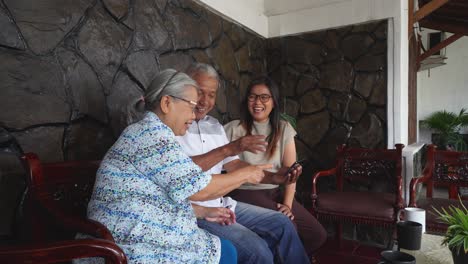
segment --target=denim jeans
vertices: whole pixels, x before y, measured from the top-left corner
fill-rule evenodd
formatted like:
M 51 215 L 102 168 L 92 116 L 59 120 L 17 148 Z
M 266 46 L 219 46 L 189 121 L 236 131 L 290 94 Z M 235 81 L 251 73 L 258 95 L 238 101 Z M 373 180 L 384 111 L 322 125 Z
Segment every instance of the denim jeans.
M 235 246 L 238 251 L 238 263 L 292 263 L 296 264 L 309 263 L 309 260 L 293 224 L 286 216 L 279 212 L 239 202 L 238 202 L 235 210 L 237 223 L 227 226 L 223 226 L 217 223 L 211 222 L 204 220 L 198 220 L 198 226 L 219 237 L 230 240 Z

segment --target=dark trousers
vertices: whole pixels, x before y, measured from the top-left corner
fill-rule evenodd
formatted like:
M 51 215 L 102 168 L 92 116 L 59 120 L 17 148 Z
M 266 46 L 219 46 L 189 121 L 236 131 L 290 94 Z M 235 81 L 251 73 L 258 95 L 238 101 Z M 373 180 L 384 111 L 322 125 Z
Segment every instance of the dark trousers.
M 295 224 L 299 235 L 309 256 L 313 256 L 316 251 L 323 245 L 327 238 L 327 232 L 314 216 L 295 200 L 294 199 L 292 210 L 294 217 L 293 223 Z M 238 189 L 233 191 L 227 195 L 238 201 L 255 205 L 277 211 L 277 203 L 283 203 L 283 194 L 278 187 L 273 189 L 261 190 L 244 190 Z

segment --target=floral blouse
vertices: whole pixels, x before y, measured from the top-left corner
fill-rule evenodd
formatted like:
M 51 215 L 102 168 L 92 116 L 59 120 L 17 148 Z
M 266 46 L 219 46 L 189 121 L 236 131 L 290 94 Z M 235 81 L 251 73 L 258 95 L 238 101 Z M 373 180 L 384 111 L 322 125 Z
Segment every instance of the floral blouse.
M 88 217 L 104 224 L 111 232 L 117 243 L 124 251 L 130 263 L 218 263 L 220 258 L 220 243 L 219 238 L 197 227 L 195 216 L 188 197 L 203 189 L 211 181 L 211 176 L 205 173 L 183 152 L 172 131 L 153 112 L 147 112 L 143 120 L 126 128 L 118 140 L 106 154 L 98 171 L 92 197 L 88 207 Z

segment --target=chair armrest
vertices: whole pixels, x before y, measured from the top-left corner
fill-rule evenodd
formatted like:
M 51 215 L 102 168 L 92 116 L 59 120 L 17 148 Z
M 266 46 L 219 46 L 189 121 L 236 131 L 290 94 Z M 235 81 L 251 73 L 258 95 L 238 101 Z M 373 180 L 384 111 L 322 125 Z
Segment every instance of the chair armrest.
M 313 177 L 312 182 L 312 198 L 313 200 L 317 198 L 317 193 L 316 184 L 318 180 L 319 177 L 321 177 L 335 175 L 336 173 L 336 168 L 333 168 L 331 169 L 317 172 Z
M 112 242 L 116 242 L 115 241 L 111 233 L 107 228 L 107 227 L 102 224 L 101 223 L 94 220 L 89 219 L 85 219 L 85 220 L 76 221 L 73 225 L 68 225 L 67 227 L 77 231 L 81 233 L 85 233 L 94 236 L 94 237 L 104 239 Z
M 332 168 L 332 169 L 321 171 L 320 171 L 315 174 L 314 175 L 312 181 L 312 192 L 311 196 L 312 202 L 312 209 L 315 215 L 315 212 L 317 204 L 317 198 L 318 198 L 317 194 L 317 190 L 316 186 L 318 179 L 318 178 L 328 176 L 335 175 L 336 173 L 336 168 Z
M 77 259 L 95 257 L 103 257 L 106 261 L 106 263 L 125 264 L 127 263 L 127 259 L 122 249 L 112 242 L 101 239 L 84 239 L 80 240 L 71 240 L 51 242 L 38 244 L 0 247 L 0 263 L 57 263 Z
M 72 216 L 62 212 L 51 205 L 47 206 L 40 199 L 37 204 L 50 215 L 52 220 L 55 224 L 64 228 L 68 230 L 72 230 L 76 232 L 90 235 L 97 238 L 104 239 L 114 242 L 115 241 L 111 233 L 106 226 L 97 221 L 91 219 L 79 218 Z
M 403 198 L 403 179 L 401 175 L 398 175 L 397 178 L 397 192 L 395 196 L 395 211 L 398 212 L 403 209 L 406 205 Z
M 421 183 L 425 183 L 431 179 L 431 172 L 426 167 L 423 172 L 423 176 L 414 178 L 411 179 L 410 184 L 410 196 L 409 207 L 417 207 L 416 200 L 416 191 L 417 185 Z

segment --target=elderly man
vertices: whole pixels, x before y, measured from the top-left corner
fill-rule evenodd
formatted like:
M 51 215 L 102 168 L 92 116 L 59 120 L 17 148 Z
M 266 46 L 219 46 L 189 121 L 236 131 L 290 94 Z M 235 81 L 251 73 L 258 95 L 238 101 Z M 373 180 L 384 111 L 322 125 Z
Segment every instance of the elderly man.
M 286 263 L 310 263 L 293 224 L 286 215 L 275 211 L 235 201 L 228 197 L 219 197 L 218 199 L 202 202 L 193 202 L 193 207 L 198 218 L 198 225 L 211 233 L 231 241 L 237 247 L 239 263 L 273 263 L 274 261 Z M 217 72 L 209 65 L 197 63 L 188 68 L 187 72 L 197 83 L 200 88 L 199 100 L 195 110 L 196 119 L 190 126 L 186 134 L 178 139 L 184 150 L 203 170 L 212 173 L 220 173 L 223 167 L 229 172 L 249 165 L 238 159 L 237 154 L 243 151 L 249 151 L 254 152 L 265 151 L 266 143 L 263 136 L 246 136 L 236 141 L 229 143 L 223 128 L 218 120 L 206 114 L 215 106 L 217 89 L 219 84 Z M 286 181 L 295 181 L 300 173 L 302 168 L 298 167 L 292 173 L 286 174 L 286 167 L 277 174 L 267 173 L 263 182 L 282 183 Z

